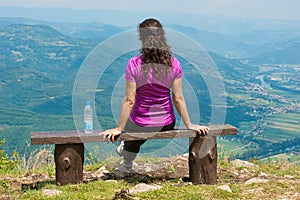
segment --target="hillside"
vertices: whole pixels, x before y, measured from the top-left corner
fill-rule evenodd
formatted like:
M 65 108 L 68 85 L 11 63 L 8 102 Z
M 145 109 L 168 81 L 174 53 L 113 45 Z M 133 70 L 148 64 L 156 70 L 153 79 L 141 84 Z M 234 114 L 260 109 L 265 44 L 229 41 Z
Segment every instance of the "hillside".
M 300 58 L 298 53 L 296 52 L 299 50 L 300 46 L 300 38 L 291 38 L 293 39 L 289 39 L 282 41 L 270 44 L 260 48 L 264 50 L 264 52 L 255 56 L 249 58 L 249 61 L 253 63 L 278 64 L 299 64 L 300 62 Z
M 6 170 L 6 174 L 0 175 L 0 199 L 92 199 L 201 199 L 272 199 L 277 198 L 294 200 L 299 199 L 300 175 L 300 168 L 292 165 L 288 165 L 284 159 L 274 163 L 258 163 L 257 161 L 247 162 L 239 160 L 230 161 L 222 160 L 218 162 L 218 183 L 215 185 L 192 185 L 188 180 L 188 159 L 187 155 L 176 156 L 168 159 L 156 158 L 138 158 L 134 167 L 137 173 L 133 175 L 122 178 L 118 176 L 114 173 L 114 167 L 118 165 L 119 159 L 115 158 L 111 158 L 103 162 L 84 166 L 84 183 L 75 185 L 59 186 L 54 183 L 54 175 L 55 171 L 52 163 L 45 164 L 44 160 L 50 154 L 40 152 L 35 158 L 41 158 L 36 164 L 34 170 L 25 170 L 14 169 Z
M 191 27 L 176 25 L 172 24 L 167 26 L 169 28 L 178 31 L 187 35 L 195 40 L 207 50 L 207 51 L 216 53 L 217 54 L 221 55 L 224 57 L 244 57 L 249 54 L 253 53 L 253 45 L 248 44 L 244 41 L 235 37 L 216 32 L 209 31 L 198 29 Z
M 41 25 L 23 25 L 19 24 L 0 28 L 0 39 L 2 48 L 0 49 L 1 69 L 0 79 L 1 87 L 0 89 L 1 95 L 7 98 L 1 98 L 0 103 L 2 107 L 7 106 L 11 106 L 19 108 L 28 108 L 34 111 L 41 110 L 36 108 L 54 97 L 63 99 L 71 95 L 71 89 L 69 82 L 73 80 L 80 65 L 87 53 L 91 50 L 94 45 L 87 41 L 71 38 L 64 35 L 49 26 Z
M 71 116 L 72 84 L 77 71 L 86 55 L 95 45 L 89 41 L 67 37 L 49 26 L 41 25 L 31 25 L 17 24 L 8 26 L 0 27 L 0 39 L 1 43 L 0 56 L 2 70 L 0 72 L 0 91 L 1 97 L 6 97 L 0 99 L 0 125 L 1 139 L 5 138 L 7 142 L 7 148 L 11 151 L 18 149 L 19 153 L 24 154 L 29 136 L 30 131 L 37 129 L 67 129 L 74 128 Z

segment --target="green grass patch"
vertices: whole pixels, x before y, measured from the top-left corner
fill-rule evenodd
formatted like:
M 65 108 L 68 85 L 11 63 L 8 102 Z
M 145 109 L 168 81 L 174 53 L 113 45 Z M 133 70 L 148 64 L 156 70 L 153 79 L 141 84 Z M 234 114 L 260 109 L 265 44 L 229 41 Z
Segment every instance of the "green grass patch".
M 215 199 L 237 199 L 240 195 L 240 191 L 239 187 L 238 187 L 231 185 L 231 189 L 233 190 L 233 194 L 222 190 L 217 189 L 216 185 L 212 186 L 206 185 L 201 185 L 179 186 L 173 186 L 167 183 L 166 183 L 162 185 L 164 187 L 160 190 L 152 191 L 144 193 L 137 194 L 136 196 L 141 199 L 148 199 L 146 200 L 159 199 L 173 200 L 177 199 L 179 200 L 186 199 L 196 200 Z
M 61 194 L 54 197 L 46 198 L 49 199 L 61 200 L 78 199 L 112 199 L 116 191 L 117 193 L 120 189 L 128 187 L 127 183 L 123 181 L 113 182 L 100 181 L 96 181 L 94 182 L 90 182 L 86 184 L 69 185 L 65 186 L 48 185 L 43 188 L 39 190 L 32 190 L 28 191 L 21 196 L 21 199 L 28 199 L 32 200 L 45 199 L 45 198 L 42 193 L 42 189 L 55 189 L 60 190 L 63 192 Z

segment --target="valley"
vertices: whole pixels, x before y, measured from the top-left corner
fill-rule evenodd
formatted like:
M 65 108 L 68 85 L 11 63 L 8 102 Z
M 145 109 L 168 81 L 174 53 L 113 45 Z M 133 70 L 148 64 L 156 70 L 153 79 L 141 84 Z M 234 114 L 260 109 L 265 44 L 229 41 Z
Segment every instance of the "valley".
M 31 152 L 41 147 L 30 145 L 29 135 L 31 131 L 67 130 L 75 128 L 72 112 L 72 92 L 77 71 L 88 54 L 102 41 L 109 37 L 109 33 L 114 34 L 123 31 L 123 27 L 95 25 L 93 32 L 89 32 L 84 24 L 71 24 L 57 28 L 44 21 L 45 25 L 28 23 L 23 19 L 21 25 L 13 21 L 12 25 L 7 22 L 0 26 L 0 95 L 0 140 L 5 140 L 3 147 L 10 155 L 16 150 L 20 155 L 28 156 Z M 261 159 L 286 154 L 291 162 L 299 163 L 300 141 L 300 65 L 297 57 L 285 56 L 295 53 L 293 48 L 299 41 L 293 37 L 297 34 L 291 34 L 291 47 L 286 43 L 282 43 L 278 34 L 274 33 L 278 39 L 269 44 L 268 54 L 262 52 L 267 46 L 258 50 L 259 54 L 246 57 L 257 45 L 252 40 L 253 45 L 239 39 L 233 43 L 234 35 L 224 37 L 220 34 L 210 35 L 209 33 L 181 26 L 169 25 L 176 30 L 189 34 L 199 42 L 208 38 L 210 42 L 204 43 L 212 59 L 215 63 L 223 79 L 226 94 L 227 106 L 225 123 L 229 123 L 239 128 L 239 135 L 218 139 L 220 155 L 231 159 L 235 158 L 248 159 Z M 130 52 L 116 60 L 107 69 L 98 84 L 95 105 L 98 120 L 104 129 L 113 127 L 116 123 L 113 117 L 112 108 L 110 99 L 115 85 L 123 75 L 123 67 L 129 57 L 139 52 Z M 207 87 L 203 81 L 198 85 L 199 77 L 195 72 L 194 66 L 186 60 L 180 59 L 186 78 L 192 86 L 201 105 L 210 105 L 211 100 L 207 91 Z M 164 156 L 185 153 L 187 149 L 181 148 L 183 141 L 177 139 L 172 147 L 162 154 L 157 156 Z M 210 121 L 211 106 L 198 106 L 201 111 L 200 122 L 207 125 Z M 171 141 L 154 141 L 145 145 L 144 152 L 151 151 L 156 148 L 161 148 Z M 278 51 L 269 51 L 274 44 L 281 45 L 281 53 L 284 49 L 287 53 L 278 55 Z M 104 155 L 109 155 L 114 147 L 103 144 Z M 78 33 L 73 31 L 73 35 L 66 35 L 77 26 Z M 273 34 L 269 30 L 264 34 Z M 225 49 L 218 47 L 228 45 Z

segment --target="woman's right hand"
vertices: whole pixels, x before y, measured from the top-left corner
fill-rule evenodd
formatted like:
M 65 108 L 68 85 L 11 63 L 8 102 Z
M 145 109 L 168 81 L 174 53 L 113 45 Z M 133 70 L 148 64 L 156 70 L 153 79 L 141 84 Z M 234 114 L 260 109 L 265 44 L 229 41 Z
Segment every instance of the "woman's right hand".
M 198 134 L 204 136 L 208 134 L 209 129 L 210 128 L 206 126 L 202 126 L 197 124 L 192 124 L 188 126 L 187 127 L 187 128 L 193 130 L 197 131 Z
M 105 136 L 107 142 L 109 143 L 111 141 L 113 144 L 115 140 L 116 135 L 117 136 L 120 135 L 122 131 L 121 132 L 120 128 L 116 127 L 117 128 L 107 130 L 104 132 L 104 136 Z

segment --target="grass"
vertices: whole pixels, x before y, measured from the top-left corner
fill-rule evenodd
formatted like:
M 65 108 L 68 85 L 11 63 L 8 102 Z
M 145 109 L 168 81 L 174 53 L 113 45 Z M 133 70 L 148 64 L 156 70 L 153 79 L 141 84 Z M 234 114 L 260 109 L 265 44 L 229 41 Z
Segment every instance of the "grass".
M 292 152 L 290 153 L 286 153 L 280 154 L 266 158 L 260 160 L 260 162 L 265 163 L 269 163 L 269 164 L 273 163 L 278 164 L 283 163 L 287 165 L 291 165 L 300 166 L 300 154 L 296 152 Z M 300 149 L 299 147 L 298 152 Z
M 18 197 L 21 199 L 45 199 L 42 193 L 42 189 L 57 189 L 63 192 L 58 196 L 52 197 L 46 199 L 63 199 L 61 200 L 70 199 L 113 199 L 115 195 L 119 191 L 124 188 L 132 188 L 136 184 L 129 183 L 122 181 L 113 182 L 109 181 L 103 181 L 101 180 L 84 184 L 70 185 L 64 186 L 48 185 L 44 187 L 40 190 L 31 190 L 26 192 Z M 174 184 L 172 181 L 168 181 L 159 184 L 162 186 L 162 189 L 158 190 L 141 193 L 134 195 L 133 199 L 161 199 L 193 199 L 197 200 L 202 199 L 235 199 L 239 197 L 241 192 L 241 187 L 239 186 L 231 185 L 232 193 L 217 189 L 217 185 L 186 185 L 182 186 Z
M 150 191 L 127 196 L 127 199 L 176 199 L 193 199 L 197 200 L 214 199 L 272 199 L 280 197 L 293 199 L 293 195 L 299 194 L 300 184 L 300 166 L 287 165 L 284 159 L 279 162 L 265 162 L 252 160 L 260 168 L 250 169 L 243 167 L 235 168 L 232 163 L 225 160 L 218 160 L 219 172 L 219 180 L 217 185 L 191 185 L 178 178 L 167 180 L 160 179 L 154 180 L 147 184 L 154 184 L 163 186 L 160 190 Z M 59 186 L 53 183 L 46 183 L 40 186 L 36 189 L 29 189 L 25 191 L 20 190 L 20 186 L 16 186 L 13 177 L 7 178 L 0 176 L 0 199 L 29 199 L 33 200 L 44 199 L 56 199 L 60 200 L 81 199 L 91 200 L 96 199 L 118 199 L 118 195 L 124 190 L 132 188 L 141 182 L 129 182 L 125 180 L 101 180 L 72 185 Z M 262 173 L 266 174 L 269 181 L 268 183 L 255 183 L 247 185 L 244 180 L 235 181 L 235 179 L 242 175 L 245 175 L 245 172 L 250 174 L 245 180 L 250 178 L 257 177 Z M 119 160 L 115 158 L 111 158 L 103 162 L 85 166 L 84 171 L 96 170 L 109 163 L 113 163 Z M 45 197 L 43 193 L 44 189 L 53 189 L 60 190 L 61 194 L 51 197 Z M 232 193 L 219 189 L 217 187 L 224 184 L 228 185 L 232 191 Z M 45 166 L 32 172 L 33 173 L 47 173 L 48 167 Z M 158 162 L 160 158 L 153 158 L 148 162 Z M 24 175 L 16 175 L 15 177 L 20 179 Z M 235 172 L 241 174 L 233 178 Z M 292 176 L 292 179 L 285 178 L 287 175 Z M 141 161 L 148 158 L 138 158 Z M 166 160 L 164 158 L 162 162 Z
M 123 188 L 129 186 L 123 181 L 114 182 L 98 181 L 94 181 L 96 182 L 92 182 L 85 184 L 70 185 L 64 186 L 48 185 L 43 188 L 44 189 L 57 189 L 62 191 L 61 195 L 46 199 L 112 199 L 114 196 L 115 192 L 116 192 Z M 19 197 L 22 199 L 29 199 L 33 200 L 38 199 L 45 199 L 45 198 L 42 193 L 42 190 L 31 190 L 26 192 Z
M 193 200 L 210 199 L 236 199 L 239 197 L 240 191 L 239 187 L 231 186 L 233 191 L 233 193 L 225 192 L 227 191 L 219 190 L 216 186 L 204 185 L 199 185 L 179 186 L 175 186 L 171 185 L 168 183 L 164 183 L 162 189 L 160 190 L 152 191 L 144 193 L 141 193 L 137 195 L 136 196 L 141 199 L 167 199 L 171 200 L 174 199 L 189 199 Z

